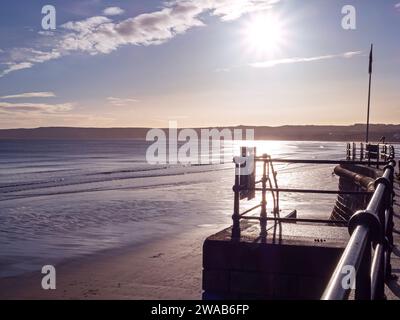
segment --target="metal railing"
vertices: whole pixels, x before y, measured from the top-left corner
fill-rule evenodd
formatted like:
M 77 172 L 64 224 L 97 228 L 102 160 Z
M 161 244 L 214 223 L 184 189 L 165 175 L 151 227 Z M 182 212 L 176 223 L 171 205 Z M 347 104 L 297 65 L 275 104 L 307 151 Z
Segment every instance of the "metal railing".
M 391 256 L 393 245 L 393 204 L 394 194 L 393 190 L 394 170 L 396 164 L 394 160 L 395 156 L 393 146 L 383 145 L 382 151 L 378 146 L 376 162 L 379 168 L 379 159 L 384 159 L 386 163 L 382 176 L 375 181 L 375 189 L 366 209 L 355 213 L 350 220 L 348 226 L 351 237 L 333 274 L 322 296 L 322 300 L 343 300 L 348 298 L 352 290 L 355 290 L 354 298 L 358 300 L 368 300 L 385 299 L 384 289 L 386 280 L 391 278 Z
M 378 169 L 382 164 L 382 160 L 385 164 L 390 158 L 394 158 L 394 146 L 389 144 L 383 143 L 373 144 L 369 143 L 369 144 L 360 143 L 360 148 L 358 153 L 357 143 L 353 142 L 354 143 L 347 143 L 346 156 L 346 160 L 356 160 L 358 156 L 360 161 L 366 160 L 369 166 L 374 164 Z
M 260 237 L 266 237 L 267 231 L 267 221 L 282 222 L 298 222 L 319 223 L 337 225 L 342 225 L 347 224 L 347 221 L 327 219 L 301 219 L 297 218 L 297 211 L 293 210 L 288 216 L 281 218 L 279 202 L 280 193 L 326 194 L 335 194 L 339 195 L 350 194 L 356 196 L 372 195 L 373 194 L 369 191 L 324 190 L 279 188 L 276 177 L 277 173 L 274 169 L 274 163 L 298 164 L 314 164 L 318 165 L 325 164 L 347 165 L 351 164 L 356 165 L 369 165 L 371 162 L 371 156 L 363 157 L 365 153 L 363 151 L 359 160 L 352 156 L 352 152 L 349 153 L 349 143 L 347 150 L 348 160 L 321 160 L 299 159 L 272 159 L 270 155 L 265 154 L 259 158 L 255 156 L 250 160 L 254 162 L 253 168 L 256 168 L 256 164 L 261 162 L 263 170 L 261 179 L 257 181 L 254 177 L 255 171 L 246 175 L 241 174 L 241 168 L 246 165 L 242 158 L 239 162 L 234 159 L 236 169 L 234 190 L 234 208 L 232 218 L 233 222 L 232 229 L 232 238 L 241 238 L 240 220 L 259 220 L 260 224 Z M 251 192 L 253 199 L 256 191 L 261 192 L 261 202 L 255 206 L 241 213 L 240 210 L 240 200 Z M 267 192 L 271 192 L 273 201 L 273 217 L 267 217 Z M 382 161 L 383 158 L 375 160 L 374 164 L 378 166 L 383 165 L 387 165 L 388 161 Z M 261 208 L 259 216 L 248 216 L 248 214 L 260 208 Z M 242 156 L 249 153 L 242 148 Z M 252 180 L 249 176 L 253 176 Z M 255 154 L 255 149 L 252 153 Z
M 240 174 L 241 168 L 246 164 L 242 160 L 238 162 L 234 161 L 236 165 L 235 183 L 233 187 L 234 195 L 234 205 L 232 233 L 232 239 L 240 239 L 241 235 L 240 220 L 258 220 L 260 224 L 260 237 L 265 239 L 267 232 L 267 222 L 272 220 L 275 224 L 282 222 L 301 222 L 319 224 L 348 225 L 351 237 L 322 297 L 323 300 L 340 300 L 348 298 L 351 291 L 355 289 L 355 299 L 385 299 L 384 289 L 385 281 L 391 277 L 392 273 L 390 260 L 393 246 L 393 209 L 394 195 L 393 188 L 395 161 L 395 151 L 393 146 L 385 144 L 378 144 L 373 147 L 364 147 L 363 143 L 358 154 L 356 145 L 347 144 L 346 160 L 273 159 L 268 155 L 253 157 L 254 165 L 254 171 L 244 176 Z M 373 192 L 369 191 L 323 190 L 279 188 L 276 177 L 277 173 L 274 169 L 273 163 L 359 165 L 383 167 L 383 175 L 375 181 L 375 187 Z M 280 217 L 279 196 L 281 192 L 300 193 L 331 194 L 350 194 L 356 196 L 370 195 L 370 200 L 365 210 L 356 212 L 348 222 L 340 220 L 310 219 L 298 219 L 296 209 L 286 217 Z M 262 194 L 260 203 L 244 212 L 240 213 L 240 200 L 244 198 L 253 199 L 257 191 Z M 271 192 L 273 200 L 273 217 L 267 217 L 267 192 Z M 255 167 L 261 161 L 263 170 L 261 180 L 255 181 Z M 248 216 L 248 214 L 260 208 L 260 216 Z M 248 153 L 242 150 L 242 156 Z M 355 274 L 348 274 L 353 270 Z M 350 283 L 345 282 L 350 279 Z

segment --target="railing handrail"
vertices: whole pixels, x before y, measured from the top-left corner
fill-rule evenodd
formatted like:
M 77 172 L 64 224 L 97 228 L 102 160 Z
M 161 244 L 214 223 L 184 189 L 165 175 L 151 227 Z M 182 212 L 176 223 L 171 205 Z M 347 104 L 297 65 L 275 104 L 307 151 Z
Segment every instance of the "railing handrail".
M 279 214 L 279 195 L 281 192 L 288 193 L 304 193 L 348 195 L 369 195 L 373 194 L 370 190 L 364 191 L 329 190 L 313 189 L 299 189 L 279 188 L 276 181 L 276 173 L 272 163 L 316 164 L 356 165 L 371 165 L 370 158 L 363 160 L 363 152 L 360 156 L 360 160 L 357 160 L 353 153 L 353 158 L 350 160 L 351 155 L 350 146 L 350 143 L 347 144 L 347 160 L 304 159 L 273 158 L 269 155 L 265 154 L 262 156 L 255 156 L 255 148 L 253 151 L 252 161 L 254 161 L 254 168 L 256 162 L 263 162 L 263 174 L 261 179 L 257 180 L 253 176 L 252 186 L 247 185 L 242 185 L 240 174 L 236 173 L 235 182 L 233 189 L 235 194 L 234 201 L 234 212 L 232 218 L 233 222 L 232 233 L 233 238 L 240 238 L 240 220 L 245 218 L 245 215 L 261 207 L 261 213 L 259 217 L 253 217 L 260 221 L 261 233 L 264 237 L 266 234 L 266 223 L 268 220 L 266 212 L 266 200 L 265 196 L 267 191 L 272 193 L 274 208 L 273 212 L 275 219 Z M 256 191 L 262 192 L 263 199 L 261 203 L 244 212 L 240 213 L 240 201 L 242 198 L 242 192 L 246 193 L 253 192 L 253 198 Z M 242 147 L 242 157 L 234 158 L 236 165 L 236 169 L 239 170 L 245 164 L 236 162 L 236 160 L 243 161 L 243 155 L 247 153 L 246 148 Z M 374 163 L 377 167 L 388 164 L 389 157 L 383 161 L 379 161 L 379 157 Z M 391 156 L 394 156 L 394 150 L 391 146 L 384 144 L 378 144 L 390 149 Z M 355 145 L 353 142 L 353 152 L 357 152 Z M 260 188 L 255 186 L 262 183 Z M 362 144 L 361 150 L 365 149 Z
M 346 165 L 344 164 L 351 165 L 364 165 L 368 164 L 368 161 L 356 160 L 358 161 L 348 160 L 329 160 L 323 159 L 319 160 L 315 159 L 296 159 L 274 158 L 269 158 L 271 159 L 260 157 L 255 157 L 255 161 L 262 162 L 284 163 L 303 164 L 327 164 Z M 380 161 L 379 164 L 381 165 L 385 165 L 388 163 L 385 161 Z
M 266 231 L 267 221 L 282 222 L 301 222 L 330 223 L 326 220 L 316 219 L 298 219 L 295 213 L 296 218 L 279 218 L 279 192 L 319 193 L 365 195 L 370 195 L 371 197 L 365 210 L 356 212 L 351 218 L 348 224 L 350 239 L 322 297 L 325 300 L 338 300 L 347 298 L 353 287 L 343 286 L 343 280 L 347 273 L 343 273 L 345 267 L 352 267 L 355 271 L 355 299 L 384 299 L 384 281 L 391 273 L 390 257 L 393 244 L 393 185 L 395 161 L 395 151 L 393 145 L 383 144 L 376 144 L 378 151 L 374 152 L 361 145 L 361 150 L 358 161 L 356 145 L 347 143 L 347 160 L 285 159 L 278 158 L 274 159 L 267 155 L 253 157 L 254 163 L 263 161 L 263 175 L 261 179 L 256 181 L 254 170 L 251 184 L 242 185 L 237 171 L 235 177 L 234 194 L 234 208 L 232 232 L 232 238 L 239 239 L 241 234 L 240 225 L 240 219 L 255 220 L 260 221 L 261 239 L 266 238 Z M 276 181 L 276 173 L 273 167 L 273 163 L 324 164 L 351 165 L 376 165 L 377 169 L 381 165 L 385 165 L 383 175 L 375 181 L 375 188 L 365 191 L 323 190 L 279 188 Z M 240 214 L 240 199 L 244 191 L 248 193 L 258 191 L 262 192 L 262 202 Z M 272 192 L 274 203 L 274 217 L 267 217 L 266 208 L 266 191 Z M 260 216 L 245 216 L 250 212 L 261 207 Z M 236 164 L 236 169 L 240 171 L 244 164 Z M 376 158 L 371 158 L 371 153 L 378 154 Z M 380 146 L 384 147 L 380 153 Z M 255 186 L 262 183 L 262 187 Z M 272 184 L 271 175 L 275 184 Z M 372 256 L 372 246 L 374 248 Z M 336 221 L 332 221 L 337 225 Z
M 390 274 L 390 264 L 391 244 L 387 242 L 393 230 L 392 229 L 393 210 L 392 206 L 393 194 L 393 182 L 394 168 L 396 164 L 393 158 L 390 158 L 387 166 L 385 167 L 383 176 L 377 179 L 375 190 L 370 200 L 366 209 L 358 212 L 351 217 L 349 224 L 349 231 L 351 236 L 339 262 L 334 271 L 321 299 L 324 300 L 342 300 L 347 298 L 351 290 L 355 288 L 355 298 L 368 300 L 371 299 L 384 299 L 384 284 L 385 278 Z M 343 282 L 348 274 L 349 267 L 355 271 L 355 287 L 344 284 Z M 371 261 L 371 246 L 374 245 L 374 255 Z

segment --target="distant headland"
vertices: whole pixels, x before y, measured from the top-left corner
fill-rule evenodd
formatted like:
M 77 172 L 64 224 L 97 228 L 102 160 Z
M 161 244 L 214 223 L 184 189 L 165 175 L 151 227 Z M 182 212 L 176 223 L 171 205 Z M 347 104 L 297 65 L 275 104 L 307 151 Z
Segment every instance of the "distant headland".
M 240 126 L 216 127 L 216 129 L 255 129 L 255 140 L 262 140 L 313 141 L 363 141 L 365 138 L 365 132 L 366 128 L 364 124 L 355 124 L 347 126 L 327 125 L 288 125 L 276 127 L 268 126 Z M 149 128 L 134 127 L 130 128 L 94 128 L 72 127 L 42 127 L 31 129 L 0 129 L 0 140 L 13 139 L 36 140 L 45 140 L 49 139 L 54 140 L 80 140 L 103 139 L 145 139 Z M 370 141 L 377 141 L 384 136 L 387 142 L 400 142 L 400 124 L 374 124 L 370 126 Z M 196 130 L 207 129 L 207 127 L 194 129 Z M 167 133 L 169 129 L 164 129 Z

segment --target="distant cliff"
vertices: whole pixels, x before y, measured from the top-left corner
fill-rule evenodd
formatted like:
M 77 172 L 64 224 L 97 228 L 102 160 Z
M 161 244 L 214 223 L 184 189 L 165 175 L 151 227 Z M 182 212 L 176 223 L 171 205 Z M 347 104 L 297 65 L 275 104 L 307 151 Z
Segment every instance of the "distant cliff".
M 245 126 L 216 128 L 240 129 L 255 128 L 255 139 L 260 140 L 282 140 L 325 141 L 363 141 L 365 138 L 365 125 L 359 124 L 349 126 L 329 126 L 319 125 L 313 126 L 309 125 L 299 126 L 287 126 L 273 127 L 263 126 L 255 127 Z M 24 129 L 0 129 L 0 139 L 63 139 L 67 140 L 102 139 L 144 139 L 149 128 L 85 128 L 63 127 L 44 127 L 46 128 Z M 376 124 L 370 126 L 370 141 L 377 141 L 384 135 L 387 142 L 400 142 L 400 125 L 390 125 Z M 164 129 L 167 134 L 169 129 Z

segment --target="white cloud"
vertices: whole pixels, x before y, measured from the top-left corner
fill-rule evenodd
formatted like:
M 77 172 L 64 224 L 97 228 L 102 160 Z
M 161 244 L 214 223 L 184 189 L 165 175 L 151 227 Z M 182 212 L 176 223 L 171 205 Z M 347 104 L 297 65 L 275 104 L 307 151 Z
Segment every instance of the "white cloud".
M 311 57 L 297 57 L 281 59 L 270 60 L 252 63 L 248 65 L 255 68 L 268 68 L 283 64 L 288 64 L 308 62 L 312 62 L 316 61 L 327 60 L 337 58 L 351 58 L 362 54 L 362 51 L 356 51 L 352 52 L 346 52 L 341 54 L 331 55 L 327 55 Z
M 108 97 L 107 100 L 109 103 L 115 106 L 123 106 L 130 105 L 130 104 L 138 102 L 138 100 L 136 99 L 128 98 L 124 98 Z
M 61 26 L 64 30 L 60 36 L 51 38 L 55 41 L 54 49 L 48 52 L 29 48 L 17 49 L 7 68 L 0 72 L 0 78 L 14 71 L 29 68 L 36 64 L 59 58 L 76 51 L 93 55 L 110 53 L 125 45 L 158 45 L 170 40 L 178 35 L 183 34 L 191 28 L 204 26 L 200 16 L 206 13 L 219 17 L 222 21 L 234 20 L 247 13 L 268 9 L 281 0 L 173 0 L 165 3 L 161 9 L 152 12 L 146 13 L 117 22 L 103 16 L 95 16 L 79 21 L 68 22 Z
M 211 9 L 213 15 L 221 17 L 222 21 L 227 21 L 234 20 L 241 17 L 242 15 L 253 12 L 257 12 L 270 9 L 274 5 L 281 1 L 279 0 L 230 0 L 204 0 L 205 4 L 205 8 Z
M 27 62 L 23 62 L 19 63 L 7 63 L 8 67 L 4 70 L 0 72 L 0 77 L 2 77 L 14 71 L 31 68 L 33 65 L 33 63 Z
M 0 110 L 5 111 L 9 113 L 20 112 L 30 112 L 49 113 L 53 113 L 66 112 L 72 110 L 73 104 L 69 103 L 59 104 L 55 104 L 33 103 L 16 103 L 0 102 Z
M 0 99 L 6 99 L 25 98 L 42 98 L 55 97 L 56 95 L 52 92 L 29 92 L 27 93 L 16 94 L 12 95 L 0 96 Z
M 30 48 L 17 48 L 10 51 L 11 62 L 6 63 L 7 67 L 2 71 L 0 71 L 0 78 L 12 72 L 19 70 L 28 69 L 32 67 L 36 64 L 41 63 L 61 57 L 62 55 L 66 55 L 67 53 L 62 54 L 59 50 L 59 48 L 54 49 L 48 52 L 46 52 Z
M 111 16 L 120 15 L 124 13 L 125 11 L 122 9 L 118 7 L 109 7 L 103 10 L 103 14 L 107 16 Z

